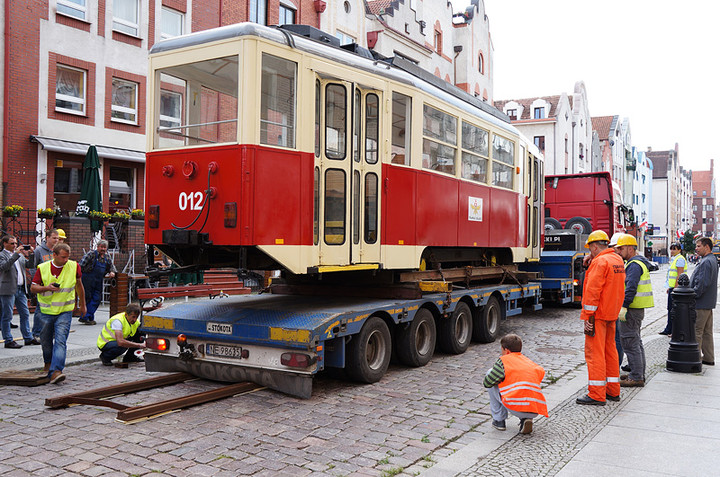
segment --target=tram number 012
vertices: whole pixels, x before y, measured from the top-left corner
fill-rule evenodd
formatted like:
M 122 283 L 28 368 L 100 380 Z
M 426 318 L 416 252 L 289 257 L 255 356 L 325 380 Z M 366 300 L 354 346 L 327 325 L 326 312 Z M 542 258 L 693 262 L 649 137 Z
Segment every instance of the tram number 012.
M 180 210 L 201 210 L 204 201 L 204 197 L 203 192 L 199 191 L 194 192 L 188 192 L 190 193 L 180 192 L 178 200 L 178 205 Z

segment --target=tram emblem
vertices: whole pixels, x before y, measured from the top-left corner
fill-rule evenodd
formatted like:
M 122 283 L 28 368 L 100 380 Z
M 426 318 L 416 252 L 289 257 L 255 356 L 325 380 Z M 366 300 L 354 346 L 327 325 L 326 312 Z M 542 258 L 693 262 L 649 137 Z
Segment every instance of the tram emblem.
M 469 203 L 468 214 L 468 220 L 473 221 L 482 221 L 483 219 L 482 215 L 483 203 L 483 198 L 469 197 L 468 199 Z

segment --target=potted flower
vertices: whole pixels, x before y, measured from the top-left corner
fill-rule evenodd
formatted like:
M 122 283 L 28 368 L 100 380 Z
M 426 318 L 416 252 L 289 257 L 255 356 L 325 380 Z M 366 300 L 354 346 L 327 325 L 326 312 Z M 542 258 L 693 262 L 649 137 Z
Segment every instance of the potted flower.
M 144 210 L 140 209 L 133 209 L 131 212 L 131 217 L 134 219 L 139 220 L 143 220 L 145 216 Z
M 52 208 L 45 208 L 43 209 L 39 209 L 37 212 L 39 218 L 42 219 L 52 219 L 55 217 L 56 213 Z
M 125 223 L 126 221 L 127 223 L 130 218 L 130 214 L 126 212 L 122 211 L 115 211 L 110 217 L 110 221 L 113 222 L 121 222 Z
M 19 205 L 8 205 L 3 208 L 3 216 L 6 217 L 18 217 L 23 209 L 23 207 Z
M 106 221 L 110 219 L 111 215 L 100 211 L 90 210 L 87 215 L 91 220 L 100 221 Z

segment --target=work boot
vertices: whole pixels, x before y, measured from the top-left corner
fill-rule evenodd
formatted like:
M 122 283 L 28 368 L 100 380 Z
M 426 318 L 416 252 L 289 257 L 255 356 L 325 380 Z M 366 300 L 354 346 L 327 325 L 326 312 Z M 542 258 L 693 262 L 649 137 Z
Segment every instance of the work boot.
M 522 434 L 529 434 L 532 432 L 533 424 L 533 420 L 529 418 L 523 418 L 525 419 L 520 419 L 520 428 L 519 433 Z
M 616 395 L 616 396 L 608 394 L 606 394 L 606 399 L 610 401 L 619 402 L 620 400 L 620 395 Z
M 502 420 L 498 421 L 494 420 L 492 422 L 492 426 L 496 429 L 501 431 L 505 431 L 506 429 L 506 427 L 505 420 Z
M 604 401 L 600 401 L 590 398 L 589 395 L 584 395 L 584 396 L 576 398 L 576 402 L 577 404 L 586 405 L 590 405 L 605 406 L 606 402 Z
M 646 381 L 642 380 L 633 380 L 628 378 L 628 379 L 621 380 L 620 385 L 622 387 L 644 387 Z

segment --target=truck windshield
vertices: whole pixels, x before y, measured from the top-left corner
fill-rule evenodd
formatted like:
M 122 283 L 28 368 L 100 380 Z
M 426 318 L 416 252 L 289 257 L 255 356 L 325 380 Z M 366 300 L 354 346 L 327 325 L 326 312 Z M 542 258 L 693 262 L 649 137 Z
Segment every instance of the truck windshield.
M 237 142 L 238 96 L 239 92 L 238 75 L 238 56 L 228 56 L 175 66 L 159 70 L 159 83 L 155 85 L 155 93 L 159 100 L 155 102 L 154 120 L 156 125 L 154 141 L 155 148 L 173 148 L 207 144 Z

